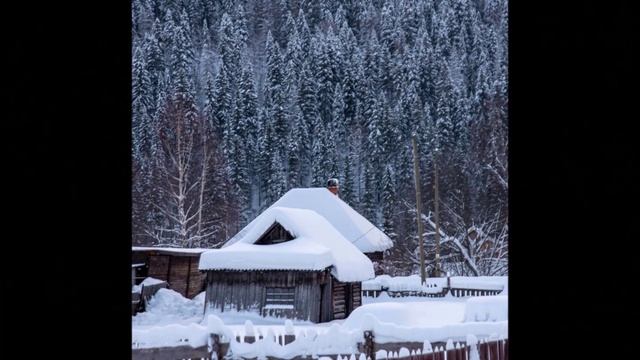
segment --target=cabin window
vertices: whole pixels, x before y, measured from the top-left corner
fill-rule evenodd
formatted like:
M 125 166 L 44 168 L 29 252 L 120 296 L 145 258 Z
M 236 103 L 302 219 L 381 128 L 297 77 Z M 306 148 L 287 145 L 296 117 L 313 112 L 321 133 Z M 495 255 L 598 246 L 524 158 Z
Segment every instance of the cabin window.
M 266 289 L 265 304 L 264 309 L 294 309 L 295 293 L 295 287 L 267 287 Z

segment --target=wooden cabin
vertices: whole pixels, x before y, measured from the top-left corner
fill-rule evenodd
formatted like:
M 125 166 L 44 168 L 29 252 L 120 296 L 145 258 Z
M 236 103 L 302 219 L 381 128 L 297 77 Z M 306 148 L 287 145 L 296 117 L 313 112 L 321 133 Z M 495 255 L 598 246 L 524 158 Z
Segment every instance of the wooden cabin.
M 186 298 L 192 298 L 200 293 L 204 290 L 204 275 L 198 269 L 200 255 L 209 249 L 162 248 L 148 247 L 132 247 L 132 280 L 136 286 L 145 278 L 150 277 L 165 281 L 169 284 L 169 288 L 179 293 Z
M 331 178 L 327 188 L 298 188 L 290 190 L 270 207 L 282 207 L 312 210 L 324 218 L 346 239 L 367 256 L 375 264 L 384 261 L 384 253 L 392 247 L 393 243 L 387 235 L 340 198 L 338 194 L 337 183 L 333 184 Z M 255 219 L 226 243 L 223 247 L 232 245 L 239 240 L 254 226 Z
M 361 282 L 374 278 L 373 264 L 362 252 L 346 239 L 323 217 L 311 210 L 279 207 L 271 207 L 254 220 L 252 228 L 246 231 L 243 236 L 231 245 L 202 253 L 199 270 L 206 272 L 206 295 L 205 302 L 208 310 L 219 312 L 230 311 L 248 311 L 267 316 L 322 322 L 345 318 L 361 304 Z

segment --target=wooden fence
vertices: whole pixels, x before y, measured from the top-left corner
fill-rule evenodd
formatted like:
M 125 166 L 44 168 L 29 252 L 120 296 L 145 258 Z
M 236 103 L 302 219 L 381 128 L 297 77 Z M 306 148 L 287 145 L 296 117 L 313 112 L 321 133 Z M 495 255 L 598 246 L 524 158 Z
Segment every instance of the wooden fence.
M 387 353 L 386 359 L 411 360 L 469 360 L 472 351 L 477 351 L 480 360 L 508 360 L 508 339 L 486 341 L 488 340 L 480 340 L 477 346 L 468 346 L 463 342 L 458 342 L 448 348 L 445 342 L 435 342 L 430 344 L 432 350 L 423 352 L 424 342 L 406 342 L 376 343 L 373 331 L 364 331 L 364 342 L 358 344 L 358 351 L 366 356 L 367 360 L 376 360 L 376 355 L 382 350 Z M 216 334 L 210 334 L 210 347 L 206 345 L 195 347 L 188 345 L 169 347 L 147 348 L 132 348 L 132 360 L 158 360 L 217 359 L 230 358 L 247 359 L 229 354 L 230 343 L 221 341 L 220 336 Z M 278 335 L 276 341 L 279 345 L 284 346 L 295 341 L 295 335 Z M 257 340 L 255 336 L 244 336 L 242 340 L 238 335 L 235 340 L 238 342 L 253 343 Z M 339 359 L 340 355 L 334 354 L 319 355 L 317 357 L 328 357 L 334 360 Z M 305 356 L 296 356 L 289 360 L 311 359 L 311 355 Z M 286 360 L 270 356 L 266 356 L 268 360 Z M 343 354 L 348 358 L 350 354 Z M 262 335 L 257 339 L 263 339 Z
M 386 292 L 392 298 L 413 296 L 418 297 L 443 297 L 448 293 L 455 297 L 474 296 L 484 296 L 497 295 L 503 291 L 501 290 L 475 289 L 451 288 L 443 287 L 440 292 L 425 292 L 413 290 L 391 291 L 387 288 L 382 288 L 378 290 L 362 290 L 362 297 L 371 297 L 375 298 L 379 297 L 382 292 Z
M 424 343 L 420 342 L 403 342 L 381 343 L 375 342 L 375 337 L 371 331 L 365 331 L 364 336 L 365 342 L 358 345 L 359 352 L 366 354 L 367 359 L 376 360 L 377 353 L 382 350 L 387 353 L 386 359 L 413 360 L 469 360 L 471 351 L 477 350 L 480 360 L 508 360 L 508 339 L 494 340 L 492 341 L 482 340 L 475 346 L 467 346 L 465 342 L 457 342 L 447 349 L 447 344 L 443 342 L 439 342 L 431 343 L 431 351 L 423 352 Z M 401 356 L 399 354 L 403 348 L 409 352 L 409 356 Z
M 168 288 L 168 282 L 161 282 L 151 285 L 141 285 L 141 289 L 140 293 L 132 293 L 132 315 L 136 315 L 136 313 L 141 311 L 145 311 L 146 305 L 149 300 L 159 289 L 164 288 Z

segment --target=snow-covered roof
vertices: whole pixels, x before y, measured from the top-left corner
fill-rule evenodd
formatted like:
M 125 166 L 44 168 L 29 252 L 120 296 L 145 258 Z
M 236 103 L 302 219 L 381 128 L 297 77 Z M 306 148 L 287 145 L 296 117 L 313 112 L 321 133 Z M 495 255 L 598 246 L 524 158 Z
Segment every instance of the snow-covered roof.
M 384 233 L 337 196 L 333 194 L 325 188 L 297 188 L 289 191 L 269 208 L 284 207 L 312 210 L 323 217 L 346 239 L 357 247 L 364 253 L 387 250 L 393 246 L 391 239 Z M 261 214 L 226 243 L 223 247 L 229 246 L 239 241 L 253 228 L 263 215 Z
M 136 247 L 132 247 L 132 251 L 136 252 L 137 251 L 155 251 L 161 254 L 166 254 L 187 255 L 194 256 L 202 253 L 210 249 L 202 248 L 182 248 L 160 247 Z
M 295 270 L 318 271 L 330 268 L 333 275 L 340 281 L 347 282 L 362 281 L 374 278 L 373 264 L 363 253 L 352 244 L 323 217 L 311 210 L 280 207 L 270 207 L 258 217 L 246 231 L 232 244 L 220 249 L 211 249 L 200 256 L 199 270 Z M 268 245 L 259 245 L 253 244 L 275 223 L 279 224 L 293 236 L 294 240 Z

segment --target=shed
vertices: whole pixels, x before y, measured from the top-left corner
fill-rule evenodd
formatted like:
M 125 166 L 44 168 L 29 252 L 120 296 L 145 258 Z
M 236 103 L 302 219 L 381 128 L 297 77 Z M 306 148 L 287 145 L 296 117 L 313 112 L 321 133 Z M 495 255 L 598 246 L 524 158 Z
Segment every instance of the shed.
M 220 249 L 209 250 L 201 255 L 199 270 L 206 272 L 206 308 L 221 311 L 251 311 L 262 315 L 321 322 L 344 318 L 361 304 L 361 282 L 374 277 L 373 263 L 322 216 L 311 210 L 281 207 L 270 207 L 253 221 L 253 225 L 231 244 Z
M 298 188 L 289 190 L 269 208 L 282 207 L 312 210 L 327 220 L 346 240 L 350 242 L 373 261 L 382 261 L 384 252 L 392 247 L 393 243 L 388 236 L 336 195 L 326 188 Z M 239 241 L 254 227 L 259 220 L 258 216 L 238 233 L 223 245 L 223 247 L 229 246 Z
M 145 278 L 150 277 L 166 281 L 169 285 L 169 287 L 187 298 L 192 298 L 204 290 L 204 275 L 198 270 L 198 266 L 200 255 L 209 249 L 197 248 L 178 248 L 156 247 L 132 247 L 132 265 L 134 284 L 137 285 Z

